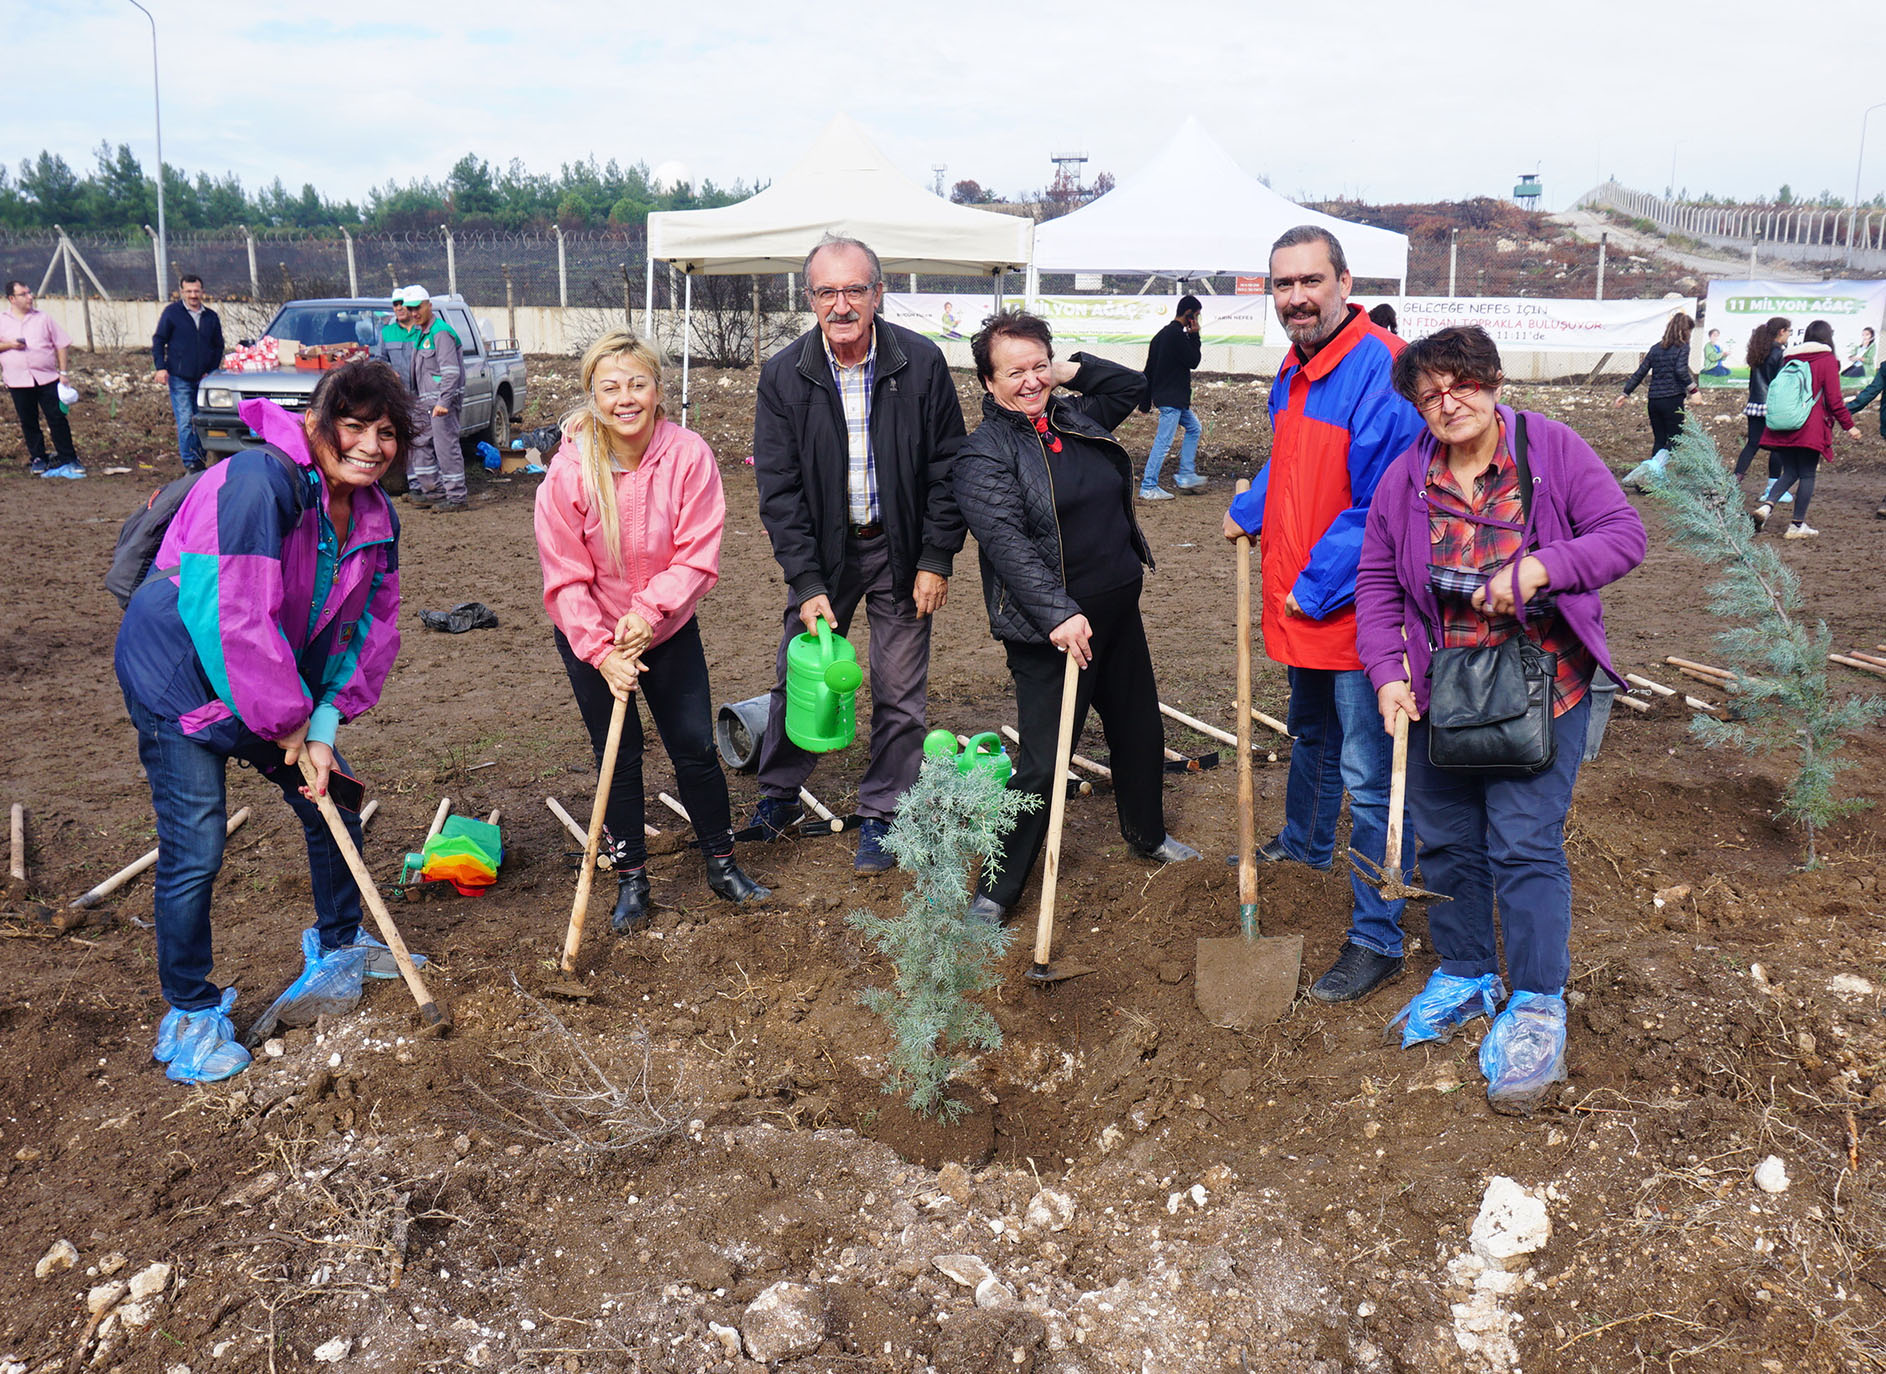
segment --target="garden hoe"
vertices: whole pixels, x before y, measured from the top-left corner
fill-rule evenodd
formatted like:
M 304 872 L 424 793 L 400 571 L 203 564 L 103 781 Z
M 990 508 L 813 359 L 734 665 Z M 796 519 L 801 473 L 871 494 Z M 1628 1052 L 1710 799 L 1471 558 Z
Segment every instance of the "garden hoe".
M 1295 999 L 1302 959 L 1303 936 L 1262 937 L 1259 932 L 1255 851 L 1254 768 L 1251 752 L 1251 614 L 1250 537 L 1237 540 L 1236 618 L 1237 622 L 1237 760 L 1238 766 L 1240 935 L 1197 940 L 1194 997 L 1202 1014 L 1213 1025 L 1244 1030 L 1280 1019 Z M 1240 480 L 1237 490 L 1242 494 L 1249 484 Z
M 1365 881 L 1378 888 L 1385 900 L 1451 900 L 1444 895 L 1408 884 L 1399 866 L 1404 823 L 1409 719 L 1405 712 L 1397 712 L 1395 724 L 1388 825 L 1383 860 L 1379 863 L 1351 847 L 1349 853 L 1351 865 Z
M 316 791 L 317 772 L 304 749 L 299 758 L 300 769 L 309 793 L 323 817 L 356 882 L 363 900 L 374 919 L 381 939 L 392 953 L 400 973 L 417 1004 L 423 1032 L 442 1036 L 453 1027 L 449 1009 L 436 1003 L 413 963 L 409 952 L 331 797 Z
M 592 995 L 591 990 L 575 976 L 577 954 L 580 950 L 609 794 L 628 708 L 627 697 L 618 697 L 614 703 L 601 763 L 585 847 L 559 969 L 562 976 L 546 984 L 544 990 L 552 996 L 583 1001 Z
M 1065 785 L 1054 785 L 1050 791 L 1051 805 L 1041 888 L 1041 902 L 1034 953 L 1034 963 L 1025 975 L 1028 981 L 1041 987 L 1098 971 L 1093 967 L 1065 962 L 1051 963 L 1055 897 L 1067 792 Z M 1057 780 L 1067 777 L 1071 759 L 1080 666 L 1071 650 L 1066 656 L 1063 694 L 1060 711 L 1055 768 L 1052 777 Z

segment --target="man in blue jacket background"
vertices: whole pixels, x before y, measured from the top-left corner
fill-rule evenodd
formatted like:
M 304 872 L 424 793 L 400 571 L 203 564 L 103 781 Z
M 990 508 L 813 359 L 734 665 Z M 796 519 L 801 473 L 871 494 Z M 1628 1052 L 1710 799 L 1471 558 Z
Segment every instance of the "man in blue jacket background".
M 205 304 L 202 278 L 189 273 L 180 279 L 179 299 L 168 304 L 162 312 L 152 339 L 154 380 L 168 387 L 181 460 L 185 471 L 200 471 L 207 465 L 206 453 L 194 429 L 196 388 L 203 377 L 219 367 L 225 348 L 219 315 Z

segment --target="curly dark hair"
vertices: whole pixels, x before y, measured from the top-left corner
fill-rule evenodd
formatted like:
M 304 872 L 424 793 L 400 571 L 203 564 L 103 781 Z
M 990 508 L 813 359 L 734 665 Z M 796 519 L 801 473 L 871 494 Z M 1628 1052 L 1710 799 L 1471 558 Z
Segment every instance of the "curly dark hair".
M 338 453 L 341 447 L 339 423 L 343 418 L 372 423 L 383 419 L 392 425 L 398 445 L 396 461 L 403 462 L 414 440 L 413 396 L 390 365 L 382 361 L 364 358 L 329 371 L 318 383 L 310 400 L 309 414 L 313 422 L 311 434 L 317 442 Z
M 1790 320 L 1785 317 L 1776 316 L 1769 319 L 1755 329 L 1751 335 L 1747 347 L 1745 357 L 1746 364 L 1752 371 L 1764 365 L 1781 332 L 1792 327 Z
M 1447 374 L 1457 381 L 1471 380 L 1486 388 L 1497 387 L 1503 380 L 1502 364 L 1496 345 L 1485 329 L 1477 325 L 1447 327 L 1410 344 L 1396 357 L 1391 381 L 1395 390 L 1412 404 L 1417 404 L 1423 376 Z
M 1020 309 L 1008 309 L 986 317 L 981 327 L 970 339 L 972 356 L 979 380 L 986 386 L 993 375 L 993 368 L 990 356 L 992 345 L 996 339 L 1006 337 L 1032 340 L 1041 344 L 1053 359 L 1052 333 L 1050 326 L 1038 316 Z

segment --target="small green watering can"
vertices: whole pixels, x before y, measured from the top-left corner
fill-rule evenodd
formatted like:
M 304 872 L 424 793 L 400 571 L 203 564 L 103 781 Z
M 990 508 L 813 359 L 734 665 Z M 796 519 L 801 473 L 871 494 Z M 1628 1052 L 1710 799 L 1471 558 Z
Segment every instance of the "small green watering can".
M 974 770 L 993 773 L 997 782 L 1005 787 L 1012 776 L 1013 764 L 997 732 L 985 732 L 968 738 L 966 744 L 959 745 L 958 738 L 945 728 L 930 731 L 925 740 L 924 751 L 928 757 L 956 760 L 958 771 L 966 775 Z
M 829 752 L 847 747 L 855 738 L 855 692 L 864 679 L 854 649 L 844 637 L 837 635 L 822 616 L 816 619 L 816 633 L 799 634 L 790 641 L 787 654 L 785 732 L 792 743 L 812 753 Z

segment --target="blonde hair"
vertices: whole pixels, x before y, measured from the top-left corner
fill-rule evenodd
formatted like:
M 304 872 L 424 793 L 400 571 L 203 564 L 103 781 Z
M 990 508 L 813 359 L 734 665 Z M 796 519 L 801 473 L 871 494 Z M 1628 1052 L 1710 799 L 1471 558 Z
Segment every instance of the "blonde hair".
M 562 428 L 577 443 L 585 491 L 598 513 L 616 571 L 623 570 L 619 516 L 613 479 L 611 451 L 604 417 L 594 402 L 592 387 L 595 372 L 604 360 L 623 358 L 646 370 L 661 388 L 664 361 L 652 345 L 626 330 L 612 330 L 597 338 L 584 353 L 578 370 L 584 399 L 563 418 Z M 664 406 L 657 404 L 656 420 L 666 419 Z

